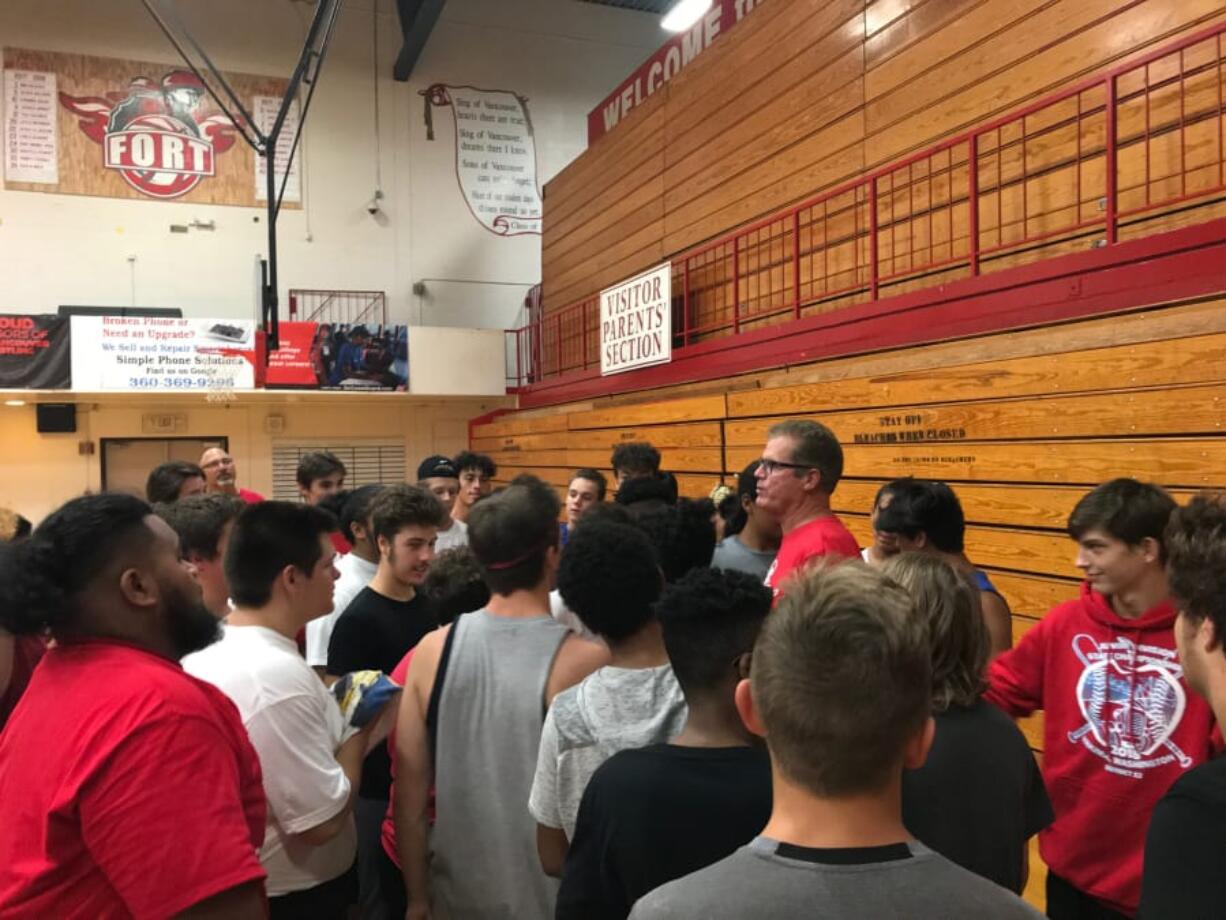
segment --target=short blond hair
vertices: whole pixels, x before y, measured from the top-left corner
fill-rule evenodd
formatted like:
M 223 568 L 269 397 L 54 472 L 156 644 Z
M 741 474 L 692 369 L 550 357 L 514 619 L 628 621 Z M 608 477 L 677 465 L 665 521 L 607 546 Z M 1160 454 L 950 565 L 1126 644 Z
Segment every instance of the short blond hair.
M 791 579 L 776 611 L 767 619 L 753 652 L 751 679 L 754 701 L 766 730 L 767 744 L 778 769 L 793 781 L 821 797 L 840 797 L 881 789 L 900 765 L 904 746 L 924 725 L 930 713 L 931 665 L 926 633 L 905 590 L 876 570 L 858 561 L 819 565 Z

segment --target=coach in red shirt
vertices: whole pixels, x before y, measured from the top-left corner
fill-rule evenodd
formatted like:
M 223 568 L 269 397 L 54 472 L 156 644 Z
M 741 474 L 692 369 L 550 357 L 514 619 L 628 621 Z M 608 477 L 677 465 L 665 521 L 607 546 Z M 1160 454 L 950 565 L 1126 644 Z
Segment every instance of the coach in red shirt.
M 256 854 L 264 832 L 265 806 L 258 761 L 232 703 L 215 688 L 184 673 L 177 659 L 216 640 L 218 620 L 204 607 L 191 565 L 182 561 L 176 533 L 141 501 L 128 495 L 104 494 L 73 499 L 49 517 L 26 543 L 0 546 L 0 627 L 17 635 L 49 629 L 57 642 L 42 659 L 0 738 L 0 919 L 194 918 L 254 920 L 265 917 L 264 874 Z
M 859 548 L 854 537 L 830 509 L 830 497 L 842 475 L 843 453 L 835 435 L 825 426 L 811 420 L 787 420 L 772 426 L 757 471 L 757 504 L 780 521 L 783 537 L 776 559 L 768 572 L 765 582 L 778 596 L 785 581 L 798 569 L 819 557 L 858 558 Z

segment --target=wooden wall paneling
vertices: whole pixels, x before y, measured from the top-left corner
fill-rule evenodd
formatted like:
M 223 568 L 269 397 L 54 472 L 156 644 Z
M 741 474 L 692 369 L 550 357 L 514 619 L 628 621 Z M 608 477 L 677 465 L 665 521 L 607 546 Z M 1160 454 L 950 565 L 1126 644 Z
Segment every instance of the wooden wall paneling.
M 904 51 L 912 48 L 927 37 L 955 23 L 961 31 L 974 11 L 985 5 L 999 6 L 998 0 L 902 0 L 872 0 L 864 11 L 869 30 L 865 40 L 865 66 L 870 69 L 878 68 Z
M 1220 434 L 1226 425 L 1226 383 L 1205 386 L 1134 390 L 1096 395 L 1078 395 L 925 405 L 894 405 L 887 409 L 822 413 L 805 416 L 827 425 L 843 443 L 907 443 L 973 440 L 1003 440 L 1069 437 Z M 764 443 L 768 429 L 778 419 L 763 419 L 748 421 L 728 421 L 726 439 L 730 446 L 745 446 Z
M 707 422 L 657 425 L 647 427 L 587 429 L 571 431 L 564 436 L 566 448 L 575 449 L 605 449 L 611 452 L 614 446 L 620 443 L 646 441 L 658 448 L 671 447 L 708 447 L 723 448 L 722 426 L 718 421 Z
M 629 120 L 623 122 L 597 145 L 586 150 L 545 185 L 545 230 L 549 229 L 551 221 L 560 220 L 580 210 L 606 188 L 620 184 L 621 180 L 635 172 L 641 164 L 663 150 L 667 86 L 633 109 Z
M 567 428 L 567 417 L 562 414 L 550 414 L 529 417 L 516 413 L 501 416 L 492 422 L 474 426 L 474 435 L 479 438 L 495 438 L 521 434 L 534 434 L 563 431 Z
M 896 478 L 909 475 L 949 481 L 1072 484 L 1092 486 L 1115 477 L 1128 476 L 1186 488 L 1206 488 L 1222 481 L 1222 470 L 1226 468 L 1226 438 L 1176 438 L 1143 440 L 1053 441 L 901 445 L 855 445 L 844 448 L 846 472 L 863 477 Z M 727 449 L 729 469 L 739 469 L 760 455 L 761 447 Z
M 984 566 L 991 581 L 1008 603 L 1015 616 L 1021 616 L 1036 621 L 1057 605 L 1078 597 L 1081 583 L 1078 578 L 1062 579 L 1030 574 L 1000 571 Z M 973 547 L 968 547 L 969 557 L 979 565 Z M 1071 556 L 1072 540 L 1067 540 Z
M 1093 393 L 1114 388 L 1207 383 L 1222 380 L 1222 362 L 1226 355 L 1226 334 L 1212 334 L 1171 342 L 1150 342 L 960 366 L 764 390 L 728 393 L 728 416 L 794 415 L 856 407 L 890 406 L 1018 396 L 1054 396 L 1058 394 Z
M 955 488 L 968 523 L 1048 529 L 1064 532 L 1069 515 L 1075 505 L 1088 491 L 1087 487 L 1017 485 L 1001 483 L 959 483 Z M 840 481 L 831 499 L 832 508 L 838 513 L 869 513 L 878 490 L 887 480 L 845 479 Z M 1174 489 L 1170 492 L 1177 502 L 1185 503 L 1195 491 Z
M 714 54 L 705 54 L 669 84 L 669 118 L 664 138 L 669 151 L 669 165 L 697 148 L 718 140 L 724 132 L 773 103 L 863 39 L 863 0 L 794 0 L 776 6 L 771 15 L 759 17 L 759 11 L 739 28 L 737 40 L 716 46 Z M 721 80 L 720 92 L 711 92 L 711 80 Z M 730 73 L 737 76 L 732 82 L 721 79 Z M 770 54 L 760 53 L 765 48 L 770 48 Z
M 1043 713 L 1040 711 L 1030 716 L 1015 720 L 1033 751 L 1039 752 L 1043 751 L 1044 739 L 1043 733 L 1044 727 Z
M 709 131 L 671 139 L 666 149 L 665 206 L 670 213 L 691 200 L 706 196 L 717 202 L 729 193 L 729 183 L 737 182 L 736 192 L 753 189 L 756 177 L 750 174 L 758 164 L 840 120 L 863 104 L 863 58 L 859 40 L 862 35 L 862 17 L 855 17 L 856 29 L 847 24 L 819 41 L 806 53 L 777 71 L 786 82 L 773 99 L 762 101 L 746 96 L 729 103 L 718 117 L 711 118 Z
M 571 414 L 568 418 L 568 429 L 608 428 L 718 419 L 723 419 L 727 413 L 726 397 L 721 393 L 642 404 L 613 407 Z
M 1183 0 L 1167 3 L 1120 3 L 1116 0 L 1062 0 L 1031 16 L 1016 28 L 928 70 L 920 82 L 888 101 L 871 88 L 867 93 L 867 131 L 874 140 L 872 149 L 882 163 L 918 146 L 953 133 L 1068 82 L 1171 39 L 1181 31 L 1201 25 L 1208 17 L 1223 13 L 1217 0 Z M 921 104 L 912 104 L 913 88 L 920 94 Z M 936 99 L 926 94 L 943 92 Z
M 502 486 L 509 485 L 514 478 L 521 474 L 534 475 L 559 489 L 560 497 L 564 498 L 564 490 L 568 486 L 574 470 L 569 467 L 531 467 L 510 466 L 500 469 L 494 484 Z M 679 494 L 683 497 L 696 499 L 708 497 L 711 490 L 723 480 L 715 474 L 691 474 L 681 473 L 675 474 L 678 484 Z M 609 492 L 605 499 L 611 502 L 616 494 L 616 486 L 611 469 L 596 467 L 608 480 Z
M 1074 565 L 1075 545 L 1067 536 L 1046 532 L 1031 531 L 1014 528 L 1001 528 L 969 526 L 966 531 L 966 552 L 976 565 L 1030 574 L 1071 578 L 1078 576 Z M 868 515 L 841 514 L 840 518 L 863 547 L 872 541 L 871 525 Z M 1028 609 L 1030 615 L 1040 615 L 1045 611 Z
M 653 221 L 662 220 L 664 187 L 661 173 L 663 166 L 663 154 L 655 153 L 636 173 L 637 187 L 628 182 L 611 184 L 578 213 L 559 220 L 549 235 L 549 242 L 542 245 L 542 258 L 550 261 L 552 271 L 561 272 L 567 267 L 567 256 L 594 240 L 610 241 L 610 231 L 618 231 L 616 238 L 632 235 Z
M 772 211 L 780 209 L 863 172 L 865 163 L 863 110 L 857 109 L 817 132 L 762 161 L 753 171 L 719 187 L 712 194 L 665 213 L 665 246 L 667 251 L 676 252 L 747 223 Z M 862 92 L 858 80 L 841 90 L 845 98 L 853 99 Z
M 723 452 L 721 448 L 685 447 L 669 448 L 661 448 L 661 469 L 676 473 L 710 473 L 718 477 L 723 475 Z M 566 464 L 572 468 L 589 467 L 599 468 L 609 463 L 611 450 L 607 448 L 601 449 L 569 449 L 563 452 L 566 459 Z

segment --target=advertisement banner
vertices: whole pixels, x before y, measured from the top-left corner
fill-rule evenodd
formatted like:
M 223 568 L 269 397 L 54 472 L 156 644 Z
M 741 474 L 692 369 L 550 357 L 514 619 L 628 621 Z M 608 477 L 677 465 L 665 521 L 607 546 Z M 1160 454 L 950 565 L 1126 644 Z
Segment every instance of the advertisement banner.
M 601 375 L 609 375 L 671 361 L 672 331 L 671 296 L 671 263 L 666 263 L 603 291 L 600 295 L 601 349 Z
M 222 390 L 249 390 L 255 387 L 255 322 L 248 320 L 187 319 L 152 317 L 121 317 L 73 316 L 71 323 L 72 389 L 80 391 L 130 391 L 175 392 Z
M 0 389 L 67 389 L 71 386 L 70 331 L 68 318 L 54 315 L 0 315 Z
M 283 389 L 408 391 L 408 327 L 370 324 L 332 324 L 308 322 L 282 322 L 279 326 L 279 349 L 270 354 L 264 382 L 267 388 Z
M 615 127 L 636 107 L 640 105 L 688 65 L 720 36 L 741 22 L 749 13 L 762 4 L 763 0 L 716 0 L 710 10 L 687 32 L 677 34 L 642 64 L 588 115 L 588 144 L 592 144 Z

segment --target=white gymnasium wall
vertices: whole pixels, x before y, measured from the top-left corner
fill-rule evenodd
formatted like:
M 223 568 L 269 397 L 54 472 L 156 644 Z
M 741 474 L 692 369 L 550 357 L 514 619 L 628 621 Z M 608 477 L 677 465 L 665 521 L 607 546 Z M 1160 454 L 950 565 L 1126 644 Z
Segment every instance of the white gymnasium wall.
M 383 218 L 374 220 L 365 210 L 376 183 L 371 20 L 374 0 L 348 0 L 304 134 L 305 210 L 282 212 L 279 228 L 281 298 L 291 286 L 386 290 L 393 322 L 501 328 L 514 324 L 526 289 L 540 279 L 540 237 L 498 238 L 482 228 L 468 212 L 454 174 L 453 120 L 445 109 L 435 112 L 436 141 L 427 142 L 420 89 L 437 82 L 510 90 L 528 97 L 537 143 L 539 180 L 542 185 L 585 147 L 587 112 L 663 40 L 653 17 L 570 0 L 449 0 L 409 84 L 394 83 L 389 74 L 402 40 L 392 0 L 378 0 Z M 252 260 L 266 247 L 262 210 L 0 191 L 0 311 L 52 311 L 60 304 L 179 306 L 190 316 L 248 317 L 254 308 Z M 0 45 L 177 63 L 174 53 L 137 0 L 1 0 Z M 298 53 L 312 5 L 284 0 L 176 0 L 219 65 L 229 70 L 287 75 Z M 170 224 L 215 220 L 217 230 L 170 234 Z M 424 279 L 425 293 L 413 295 L 413 282 Z

